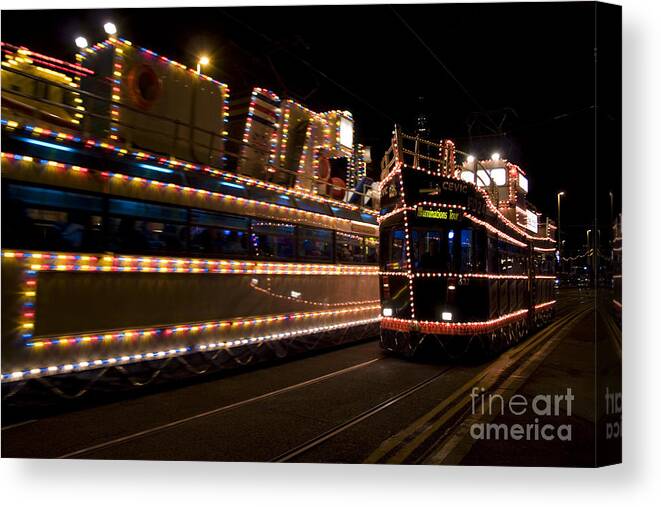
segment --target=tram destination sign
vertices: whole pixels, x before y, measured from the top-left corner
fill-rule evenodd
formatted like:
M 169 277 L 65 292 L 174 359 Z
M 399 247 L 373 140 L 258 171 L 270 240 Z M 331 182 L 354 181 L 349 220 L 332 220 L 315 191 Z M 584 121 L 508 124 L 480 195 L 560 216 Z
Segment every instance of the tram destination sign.
M 435 209 L 422 206 L 418 206 L 416 213 L 416 216 L 420 218 L 427 218 L 441 220 L 458 221 L 461 217 L 461 212 L 456 210 L 450 209 Z
M 422 202 L 462 206 L 468 211 L 478 216 L 483 216 L 486 212 L 486 204 L 483 196 L 478 193 L 473 185 L 464 181 L 425 173 L 414 170 L 403 171 L 404 180 L 405 197 L 407 204 L 413 206 L 418 205 L 418 211 Z M 430 216 L 427 218 L 442 218 Z

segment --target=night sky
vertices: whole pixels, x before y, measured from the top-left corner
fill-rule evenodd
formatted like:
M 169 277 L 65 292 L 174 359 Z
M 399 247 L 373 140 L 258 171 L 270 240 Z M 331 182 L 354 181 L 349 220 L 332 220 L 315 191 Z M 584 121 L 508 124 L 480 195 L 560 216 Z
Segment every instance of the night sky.
M 193 67 L 199 54 L 210 54 L 212 63 L 205 72 L 230 85 L 232 96 L 247 92 L 254 86 L 262 86 L 299 101 L 314 110 L 349 109 L 356 119 L 357 140 L 371 146 L 376 167 L 396 122 L 412 133 L 421 95 L 425 98 L 423 108 L 429 117 L 432 138 L 453 138 L 458 148 L 486 159 L 494 150 L 526 170 L 530 181 L 530 200 L 546 215 L 556 218 L 556 191 L 567 191 L 562 206 L 562 226 L 567 238 L 567 253 L 581 248 L 587 226 L 595 221 L 595 171 L 599 179 L 597 201 L 603 241 L 607 240 L 610 211 L 608 191 L 615 192 L 615 214 L 620 210 L 621 67 L 619 30 L 606 27 L 615 20 L 601 18 L 597 32 L 599 86 L 595 95 L 595 4 L 582 3 L 300 7 L 19 11 L 2 11 L 2 40 L 72 61 L 75 35 L 85 35 L 91 43 L 104 38 L 102 24 L 109 19 L 117 25 L 120 36 Z M 595 129 L 602 149 L 595 165 Z

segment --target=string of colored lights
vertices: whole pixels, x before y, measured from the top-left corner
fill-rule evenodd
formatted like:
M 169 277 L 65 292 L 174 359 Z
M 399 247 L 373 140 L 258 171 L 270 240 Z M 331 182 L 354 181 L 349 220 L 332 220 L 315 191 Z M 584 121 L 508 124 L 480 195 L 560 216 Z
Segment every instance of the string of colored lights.
M 483 333 L 499 328 L 508 323 L 525 318 L 530 310 L 523 309 L 502 316 L 495 319 L 491 319 L 486 321 L 468 322 L 421 321 L 413 319 L 405 319 L 389 317 L 382 317 L 380 326 L 384 329 L 407 332 L 414 330 L 427 334 L 468 335 Z M 535 311 L 544 310 L 554 305 L 557 301 L 553 300 L 535 306 Z
M 372 304 L 346 309 L 310 312 L 302 312 L 265 316 L 254 318 L 242 318 L 200 322 L 167 326 L 153 327 L 141 329 L 136 328 L 92 334 L 66 335 L 53 337 L 37 338 L 26 342 L 26 347 L 41 348 L 53 346 L 85 345 L 97 343 L 128 342 L 133 340 L 149 338 L 180 338 L 185 335 L 189 336 L 205 332 L 229 330 L 240 328 L 247 330 L 263 324 L 271 324 L 281 322 L 290 322 L 294 324 L 300 321 L 341 316 L 364 312 L 368 312 L 372 310 L 379 311 L 380 305 Z
M 14 120 L 8 120 L 2 117 L 0 124 L 11 130 L 21 129 L 34 136 L 51 138 L 57 141 L 65 141 L 77 143 L 88 149 L 99 148 L 112 152 L 119 157 L 128 156 L 140 161 L 148 161 L 162 167 L 192 171 L 204 171 L 216 177 L 243 184 L 271 190 L 281 193 L 345 208 L 378 217 L 379 212 L 375 210 L 361 207 L 345 202 L 272 183 L 242 175 L 229 172 L 207 166 L 203 166 L 176 159 L 159 156 L 142 151 L 130 151 L 124 148 L 90 138 L 85 139 L 68 133 L 20 123 Z
M 264 88 L 256 87 L 252 91 L 248 108 L 248 113 L 245 124 L 242 141 L 243 141 L 242 152 L 243 155 L 242 160 L 246 159 L 248 144 L 250 141 L 250 136 L 255 115 L 255 111 L 258 106 L 257 101 L 260 95 L 264 96 L 270 101 L 276 104 L 280 104 L 280 97 L 272 91 Z M 273 111 L 266 111 L 266 114 L 274 116 L 272 125 L 273 131 L 269 140 L 270 147 L 268 152 L 267 171 L 272 173 L 276 171 L 272 166 L 277 140 L 277 133 L 279 118 L 281 111 L 280 107 L 274 106 Z
M 53 365 L 2 373 L 2 383 L 52 375 L 84 371 L 97 368 L 162 359 L 184 355 L 193 352 L 201 352 L 218 349 L 229 349 L 242 346 L 294 338 L 301 336 L 370 324 L 380 321 L 380 317 L 370 318 L 330 325 L 317 326 L 300 330 L 282 332 L 254 337 L 236 339 L 225 342 L 213 342 L 188 346 L 181 346 L 152 352 L 93 359 L 64 364 Z
M 33 75 L 39 76 L 40 73 L 48 75 L 45 78 L 56 83 L 73 88 L 70 93 L 74 94 L 74 103 L 79 101 L 79 93 L 73 90 L 79 88 L 79 81 L 81 73 L 73 71 L 69 68 L 58 65 L 45 60 L 40 60 L 36 61 L 27 54 L 32 54 L 32 52 L 24 48 L 17 49 L 20 56 L 5 49 L 9 45 L 2 43 L 6 60 L 2 60 L 2 66 L 10 68 L 17 67 L 22 72 Z M 80 104 L 75 107 L 80 111 L 71 116 L 69 112 L 65 107 L 57 108 L 57 115 L 61 120 L 68 121 L 72 124 L 72 128 L 79 124 L 82 117 Z M 12 84 L 7 84 L 6 91 L 11 94 L 14 87 Z M 25 83 L 25 78 L 19 75 L 21 82 Z M 5 110 L 8 113 L 11 113 L 10 106 Z M 3 79 L 10 79 L 10 76 L 4 76 Z M 19 85 L 16 90 L 20 91 L 21 86 Z M 59 62 L 56 58 L 51 60 Z M 74 63 L 70 65 L 77 67 Z
M 371 230 L 373 234 L 377 234 L 378 226 L 341 217 L 332 217 L 311 211 L 298 209 L 278 204 L 226 194 L 220 192 L 194 188 L 145 178 L 107 171 L 99 171 L 74 165 L 42 159 L 35 159 L 30 156 L 1 152 L 0 157 L 17 162 L 27 162 L 55 169 L 69 171 L 83 175 L 90 175 L 94 173 L 117 182 L 136 184 L 194 195 L 202 198 L 233 202 L 246 206 L 253 206 L 259 210 L 278 211 L 286 215 L 290 221 L 297 219 L 288 217 L 292 216 L 307 219 L 323 225 L 322 218 L 330 223 L 357 223 Z
M 495 234 L 502 239 L 512 244 L 523 248 L 527 247 L 526 243 L 521 242 L 510 236 L 501 231 L 492 225 L 468 213 L 464 213 L 464 217 L 473 222 L 485 228 L 491 232 Z
M 17 46 L 4 42 L 0 42 L 0 46 L 7 52 L 12 51 L 23 56 L 36 61 L 43 65 L 50 65 L 66 72 L 78 75 L 93 75 L 94 71 L 86 67 L 35 52 L 24 46 Z
M 106 254 L 102 255 L 51 252 L 37 252 L 5 250 L 2 258 L 22 260 L 31 271 L 74 271 L 97 272 L 146 272 L 202 274 L 207 273 L 251 275 L 251 274 L 295 275 L 378 275 L 378 267 L 374 266 L 288 263 L 256 261 L 224 260 L 199 258 L 179 258 Z
M 409 225 L 408 220 L 408 210 L 404 208 L 403 215 L 404 229 L 405 237 L 406 267 L 409 278 L 408 283 L 410 311 L 411 319 L 415 319 L 415 308 L 414 287 L 412 273 L 411 246 Z M 403 179 L 399 177 L 400 193 L 403 202 L 406 202 L 406 197 Z M 394 146 L 395 152 L 399 152 L 399 150 L 396 136 Z
M 529 275 L 512 275 L 485 273 L 464 273 L 442 272 L 418 272 L 412 273 L 393 271 L 381 271 L 377 274 L 384 276 L 401 276 L 417 278 L 472 278 L 483 279 L 506 280 L 527 280 Z M 532 278 L 554 280 L 556 277 L 552 275 L 532 275 Z
M 251 288 L 259 292 L 275 298 L 314 306 L 325 307 L 339 307 L 354 306 L 364 304 L 371 304 L 380 303 L 380 299 L 374 300 L 349 301 L 330 303 L 326 302 L 314 301 L 301 298 L 303 297 L 275 293 L 270 287 L 270 283 L 268 288 L 260 287 L 255 283 L 251 283 Z

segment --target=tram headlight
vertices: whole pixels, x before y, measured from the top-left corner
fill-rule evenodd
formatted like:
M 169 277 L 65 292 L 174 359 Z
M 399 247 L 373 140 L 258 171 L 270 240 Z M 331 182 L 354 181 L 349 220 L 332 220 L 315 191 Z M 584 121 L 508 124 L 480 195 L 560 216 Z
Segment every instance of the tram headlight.
M 382 312 L 384 317 L 390 317 L 393 315 L 393 311 L 392 308 L 386 308 L 384 307 Z
M 443 313 L 442 311 L 441 317 L 443 321 L 451 321 L 453 316 L 451 312 L 444 311 Z

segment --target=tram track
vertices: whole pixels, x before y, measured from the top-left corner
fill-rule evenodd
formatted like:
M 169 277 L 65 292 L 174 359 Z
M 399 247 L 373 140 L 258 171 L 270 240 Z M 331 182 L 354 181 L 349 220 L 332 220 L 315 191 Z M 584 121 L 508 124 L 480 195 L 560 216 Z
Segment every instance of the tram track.
M 306 441 L 271 459 L 270 462 L 289 462 L 322 445 L 333 438 L 354 427 L 364 421 L 385 411 L 396 404 L 408 398 L 417 392 L 429 386 L 455 369 L 458 365 L 452 365 L 411 387 L 387 399 L 335 426 L 315 437 Z M 532 350 L 543 347 L 542 341 L 556 330 L 584 313 L 587 309 L 582 309 L 570 313 L 559 319 L 520 344 L 520 346 L 504 353 L 511 356 L 507 359 L 510 363 L 507 371 L 526 362 L 526 354 Z M 476 381 L 478 382 L 489 374 L 493 366 L 499 362 L 500 358 L 488 364 L 472 379 L 448 397 L 452 400 L 458 399 L 460 394 L 466 392 L 466 388 L 469 383 Z
M 448 396 L 443 401 L 402 430 L 385 441 L 367 457 L 364 463 L 422 463 L 437 446 L 453 433 L 459 424 L 463 421 L 469 410 L 470 399 L 468 395 L 471 389 L 477 386 L 484 387 L 486 392 L 492 392 L 508 382 L 509 377 L 516 377 L 536 360 L 540 351 L 551 344 L 551 339 L 559 330 L 569 327 L 594 308 L 588 307 L 577 309 L 560 318 L 517 347 L 507 352 Z
M 378 357 L 357 364 L 285 387 L 256 396 L 232 403 L 227 404 L 216 408 L 163 424 L 157 426 L 90 446 L 57 456 L 56 459 L 78 458 L 86 454 L 120 445 L 192 422 L 274 397 L 283 394 L 310 386 L 368 366 L 382 360 L 384 357 Z
M 270 462 L 287 462 L 320 445 L 339 434 L 349 429 L 363 421 L 387 409 L 393 405 L 426 387 L 455 368 L 454 366 L 449 366 L 431 377 L 383 401 L 371 408 L 355 416 L 343 423 L 337 425 L 318 436 L 305 442 L 294 448 L 271 459 Z

